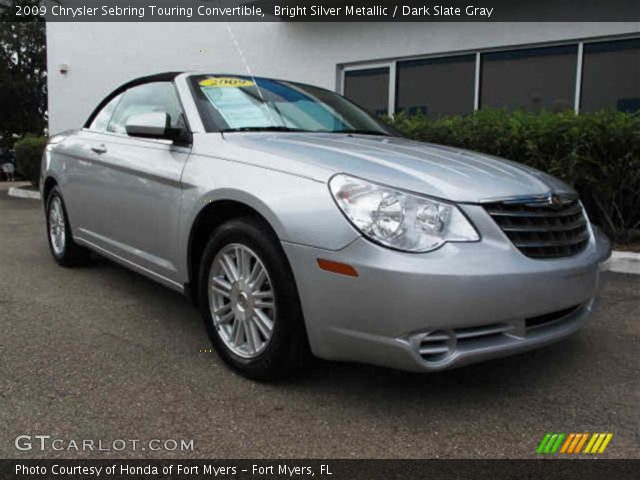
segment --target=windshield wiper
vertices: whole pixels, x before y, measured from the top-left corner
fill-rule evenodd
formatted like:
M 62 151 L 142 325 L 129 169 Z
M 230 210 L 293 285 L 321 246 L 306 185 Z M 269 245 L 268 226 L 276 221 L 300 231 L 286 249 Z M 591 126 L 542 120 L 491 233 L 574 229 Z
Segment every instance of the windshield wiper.
M 272 132 L 309 132 L 309 130 L 294 128 L 283 126 L 257 126 L 253 127 L 245 127 L 229 128 L 218 130 L 223 133 L 234 132 Z

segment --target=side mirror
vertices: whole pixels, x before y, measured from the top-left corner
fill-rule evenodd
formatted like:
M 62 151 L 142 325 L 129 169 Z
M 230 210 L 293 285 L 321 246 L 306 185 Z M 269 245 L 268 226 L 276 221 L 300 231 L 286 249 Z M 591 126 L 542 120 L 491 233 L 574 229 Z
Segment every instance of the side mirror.
M 145 138 L 156 138 L 173 140 L 172 132 L 170 126 L 170 116 L 165 112 L 152 112 L 133 115 L 126 121 L 125 130 L 129 136 Z

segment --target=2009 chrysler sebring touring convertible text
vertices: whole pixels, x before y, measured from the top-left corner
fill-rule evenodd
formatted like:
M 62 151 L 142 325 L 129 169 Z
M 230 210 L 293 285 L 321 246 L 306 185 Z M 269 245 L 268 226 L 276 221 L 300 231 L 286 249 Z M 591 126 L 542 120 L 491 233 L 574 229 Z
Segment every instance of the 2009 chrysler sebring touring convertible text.
M 309 353 L 328 359 L 358 361 L 416 371 L 432 371 L 523 351 L 553 342 L 576 331 L 592 311 L 599 284 L 599 265 L 610 253 L 609 241 L 589 222 L 575 191 L 555 178 L 519 164 L 481 154 L 404 139 L 343 97 L 321 88 L 286 81 L 252 77 L 186 73 L 169 73 L 138 79 L 120 87 L 99 104 L 82 129 L 52 136 L 43 158 L 42 187 L 51 252 L 61 266 L 79 265 L 93 250 L 174 289 L 191 295 L 199 307 L 216 351 L 230 365 L 248 377 L 263 379 L 281 376 L 300 364 Z

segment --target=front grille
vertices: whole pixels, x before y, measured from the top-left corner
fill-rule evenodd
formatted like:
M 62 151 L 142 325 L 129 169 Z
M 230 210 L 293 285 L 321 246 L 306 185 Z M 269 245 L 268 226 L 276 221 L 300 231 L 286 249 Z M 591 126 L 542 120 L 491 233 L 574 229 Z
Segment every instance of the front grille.
M 589 232 L 586 219 L 581 206 L 577 199 L 563 201 L 558 205 L 552 205 L 546 201 L 534 201 L 528 203 L 504 202 L 485 204 L 486 210 L 516 247 L 526 256 L 539 259 L 565 257 L 577 254 L 587 246 L 589 239 Z

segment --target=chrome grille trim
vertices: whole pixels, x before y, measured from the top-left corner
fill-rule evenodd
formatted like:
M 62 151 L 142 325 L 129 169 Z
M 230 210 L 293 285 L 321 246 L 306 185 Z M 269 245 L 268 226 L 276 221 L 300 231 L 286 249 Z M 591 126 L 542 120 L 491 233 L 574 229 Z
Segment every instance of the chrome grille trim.
M 504 232 L 537 231 L 563 231 L 581 228 L 584 224 L 583 220 L 581 219 L 571 224 L 556 226 L 529 226 L 531 225 L 523 226 L 507 226 L 503 227 Z
M 504 203 L 499 206 L 488 208 L 489 213 L 493 216 L 524 217 L 560 217 L 578 214 L 581 213 L 581 206 L 575 202 L 577 205 L 561 211 L 550 211 L 536 210 L 551 206 L 547 204 L 545 205 L 530 205 L 512 204 Z
M 569 257 L 578 253 L 586 248 L 590 235 L 586 217 L 579 201 L 575 198 L 565 198 L 561 199 L 549 197 L 546 202 L 518 202 L 514 200 L 484 204 L 485 209 L 515 246 L 524 254 L 529 257 L 539 259 Z

